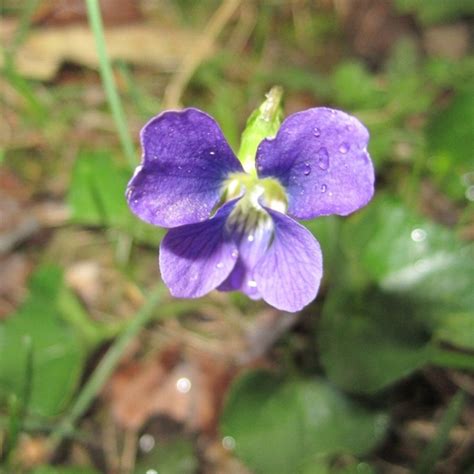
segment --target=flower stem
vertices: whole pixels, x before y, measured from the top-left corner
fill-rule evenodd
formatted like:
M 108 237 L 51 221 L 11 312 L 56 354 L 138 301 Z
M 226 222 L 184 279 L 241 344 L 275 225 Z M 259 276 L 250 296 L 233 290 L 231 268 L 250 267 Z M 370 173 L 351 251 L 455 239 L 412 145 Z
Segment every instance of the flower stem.
M 150 294 L 146 302 L 134 317 L 120 336 L 116 339 L 100 362 L 91 376 L 80 392 L 70 411 L 57 426 L 51 435 L 50 440 L 50 453 L 54 452 L 63 437 L 68 435 L 72 432 L 77 421 L 84 414 L 109 378 L 118 364 L 124 351 L 129 343 L 150 320 L 153 316 L 154 310 L 161 298 L 165 287 L 160 283 Z
M 107 100 L 112 113 L 119 136 L 122 148 L 126 158 L 131 168 L 135 167 L 137 163 L 135 150 L 127 125 L 122 105 L 117 90 L 106 48 L 103 25 L 98 0 L 86 0 L 89 23 L 95 39 L 99 62 L 100 73 Z

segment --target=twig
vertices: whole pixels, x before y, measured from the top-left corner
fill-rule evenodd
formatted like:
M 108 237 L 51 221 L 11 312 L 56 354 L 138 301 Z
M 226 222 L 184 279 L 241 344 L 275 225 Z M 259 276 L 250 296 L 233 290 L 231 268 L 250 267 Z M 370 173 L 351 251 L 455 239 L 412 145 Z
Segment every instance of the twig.
M 180 108 L 182 95 L 189 81 L 197 68 L 207 54 L 210 48 L 220 33 L 232 16 L 240 4 L 242 0 L 224 0 L 209 21 L 205 28 L 205 32 L 195 47 L 189 50 L 187 55 L 183 59 L 181 66 L 176 73 L 171 79 L 164 93 L 164 97 L 163 101 L 165 109 Z

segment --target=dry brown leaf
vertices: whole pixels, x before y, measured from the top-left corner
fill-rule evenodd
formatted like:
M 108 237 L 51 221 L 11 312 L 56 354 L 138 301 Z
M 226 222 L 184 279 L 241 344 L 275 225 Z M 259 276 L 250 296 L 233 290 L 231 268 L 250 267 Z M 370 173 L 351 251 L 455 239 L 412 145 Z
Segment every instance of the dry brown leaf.
M 157 415 L 166 416 L 182 424 L 189 430 L 210 433 L 215 432 L 217 419 L 224 394 L 236 370 L 226 362 L 222 362 L 203 353 L 186 353 L 178 346 L 171 346 L 160 353 L 158 357 L 147 361 L 128 363 L 116 372 L 107 387 L 104 396 L 108 402 L 116 422 L 125 429 L 138 430 L 151 417 Z
M 23 76 L 41 80 L 52 80 L 63 62 L 71 62 L 98 70 L 98 60 L 94 37 L 87 25 L 73 25 L 66 27 L 32 29 L 24 44 L 16 51 L 15 62 L 18 72 Z M 188 50 L 198 41 L 199 35 L 188 30 L 170 27 L 157 24 L 139 23 L 139 24 L 110 27 L 105 30 L 105 37 L 109 56 L 112 61 L 122 60 L 134 65 L 146 66 L 165 71 L 175 70 Z M 8 38 L 12 30 L 11 25 L 6 21 L 0 24 L 0 39 L 3 44 L 8 44 Z M 0 66 L 3 59 L 3 54 L 0 54 Z
M 13 313 L 15 309 L 25 296 L 26 292 L 26 282 L 31 269 L 31 266 L 24 254 L 16 253 L 0 259 L 0 320 L 7 315 Z
M 42 2 L 34 16 L 33 20 L 33 24 L 38 25 L 62 25 L 80 22 L 87 23 L 87 12 L 86 5 L 84 0 L 48 0 Z M 134 0 L 100 0 L 99 3 L 103 20 L 106 25 L 113 25 L 133 22 L 142 19 L 138 1 Z

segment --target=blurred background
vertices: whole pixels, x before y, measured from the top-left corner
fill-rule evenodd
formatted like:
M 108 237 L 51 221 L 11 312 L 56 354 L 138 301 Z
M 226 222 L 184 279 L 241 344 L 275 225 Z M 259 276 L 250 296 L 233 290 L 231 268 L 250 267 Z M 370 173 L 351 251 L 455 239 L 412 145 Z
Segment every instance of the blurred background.
M 1 4 L 0 258 L 0 472 L 46 474 L 171 474 L 474 473 L 474 101 L 472 39 L 473 2 L 469 0 L 214 0 L 101 0 L 102 31 L 95 0 L 3 0 Z M 365 209 L 347 218 L 325 217 L 306 224 L 323 246 L 325 275 L 318 299 L 299 314 L 285 314 L 238 294 L 215 293 L 198 300 L 174 300 L 160 282 L 156 249 L 164 232 L 141 222 L 130 213 L 124 199 L 125 186 L 139 160 L 138 131 L 150 117 L 169 107 L 195 106 L 215 116 L 235 152 L 247 118 L 273 84 L 285 88 L 285 114 L 324 104 L 355 114 L 371 131 L 370 151 L 377 171 L 376 197 Z M 100 51 L 106 44 L 111 70 Z

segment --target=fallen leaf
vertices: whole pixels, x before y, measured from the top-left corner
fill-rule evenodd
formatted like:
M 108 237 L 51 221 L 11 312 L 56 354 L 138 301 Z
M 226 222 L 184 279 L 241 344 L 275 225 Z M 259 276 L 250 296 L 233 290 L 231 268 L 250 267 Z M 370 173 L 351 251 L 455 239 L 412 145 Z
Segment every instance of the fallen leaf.
M 87 12 L 86 5 L 84 0 L 48 0 L 41 3 L 33 18 L 33 25 L 63 25 L 80 22 L 87 23 Z M 113 25 L 133 22 L 142 19 L 142 17 L 138 2 L 135 0 L 100 0 L 99 3 L 103 21 L 107 25 Z
M 116 422 L 125 429 L 139 430 L 150 417 L 159 415 L 166 416 L 182 424 L 189 430 L 210 433 L 215 433 L 217 420 L 224 394 L 236 370 L 226 361 L 219 360 L 202 352 L 188 351 L 179 346 L 174 345 L 165 349 L 156 357 L 147 361 L 130 362 L 120 368 L 115 374 L 107 386 L 104 396 L 108 402 Z
M 151 67 L 163 71 L 172 71 L 176 69 L 184 56 L 199 38 L 198 34 L 186 29 L 151 23 L 140 23 L 127 25 L 105 28 L 105 37 L 108 54 L 111 61 L 122 60 L 134 65 Z M 51 80 L 65 61 L 85 66 L 94 69 L 98 69 L 99 65 L 94 37 L 88 26 L 79 24 L 65 27 L 54 27 L 32 29 L 26 40 L 17 50 L 15 63 L 18 73 L 24 76 L 40 80 Z M 8 44 L 8 37 L 11 33 L 12 29 L 5 20 L 0 26 L 0 38 L 3 44 Z M 0 54 L 0 66 L 3 62 L 3 54 Z

